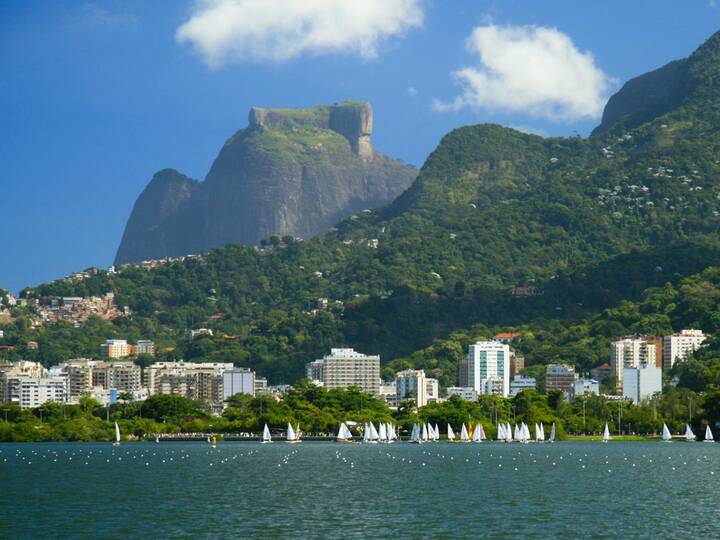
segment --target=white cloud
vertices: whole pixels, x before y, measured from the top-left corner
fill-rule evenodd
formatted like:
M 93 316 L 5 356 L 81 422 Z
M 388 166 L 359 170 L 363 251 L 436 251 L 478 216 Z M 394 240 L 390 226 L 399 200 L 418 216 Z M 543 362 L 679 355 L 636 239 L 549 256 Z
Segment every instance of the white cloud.
M 475 28 L 466 43 L 468 50 L 479 57 L 479 66 L 465 67 L 453 72 L 453 76 L 462 88 L 462 93 L 450 102 L 435 100 L 434 107 L 438 111 L 459 110 L 465 108 L 480 110 L 498 109 L 507 112 L 519 112 L 552 120 L 575 120 L 600 116 L 609 90 L 615 82 L 598 68 L 591 53 L 579 51 L 568 36 L 553 28 L 530 26 L 506 26 L 488 25 Z
M 339 53 L 354 54 L 366 59 L 376 57 L 381 43 L 389 37 L 401 36 L 411 29 L 423 25 L 423 10 L 418 0 L 198 0 L 189 20 L 177 29 L 176 38 L 181 43 L 189 42 L 211 66 L 217 67 L 230 60 L 285 61 L 302 54 Z
M 411 86 L 409 86 L 406 90 L 408 96 L 413 97 L 417 96 L 418 92 L 418 91 L 415 87 Z

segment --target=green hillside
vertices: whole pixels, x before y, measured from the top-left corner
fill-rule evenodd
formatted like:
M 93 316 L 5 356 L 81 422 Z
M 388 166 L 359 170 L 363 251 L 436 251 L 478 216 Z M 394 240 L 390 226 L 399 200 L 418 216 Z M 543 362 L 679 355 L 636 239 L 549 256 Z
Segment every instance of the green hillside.
M 670 102 L 629 122 L 627 112 L 589 138 L 543 138 L 494 125 L 465 126 L 448 134 L 427 160 L 413 186 L 388 207 L 356 213 L 327 234 L 309 241 L 272 238 L 260 248 L 232 245 L 212 250 L 204 258 L 175 262 L 152 270 L 128 265 L 113 275 L 103 274 L 78 282 L 55 282 L 24 292 L 28 295 L 84 295 L 112 291 L 134 314 L 111 323 L 94 321 L 78 329 L 66 324 L 30 331 L 21 309 L 4 342 L 17 345 L 10 354 L 53 362 L 72 356 L 97 354 L 101 340 L 112 336 L 156 339 L 160 348 L 175 347 L 168 355 L 190 359 L 233 361 L 253 367 L 276 383 L 294 381 L 303 374 L 304 363 L 326 352 L 331 346 L 348 345 L 368 353 L 381 353 L 384 364 L 428 367 L 446 384 L 454 384 L 455 364 L 469 340 L 509 327 L 521 328 L 527 338 L 521 346 L 529 364 L 563 359 L 585 370 L 605 360 L 610 336 L 637 329 L 664 332 L 691 324 L 715 331 L 715 310 L 706 305 L 699 311 L 690 299 L 693 280 L 700 280 L 713 296 L 717 291 L 716 271 L 704 269 L 720 265 L 720 157 L 720 92 L 713 86 L 720 63 L 720 36 L 715 35 L 661 82 L 684 90 Z M 613 103 L 633 102 L 627 95 L 654 91 L 651 84 L 621 89 Z M 188 329 L 211 326 L 216 336 L 187 342 Z M 654 301 L 667 282 L 678 297 L 667 305 Z M 541 295 L 524 298 L 511 294 L 515 286 L 534 286 Z M 31 338 L 39 342 L 39 350 L 30 352 L 24 344 Z

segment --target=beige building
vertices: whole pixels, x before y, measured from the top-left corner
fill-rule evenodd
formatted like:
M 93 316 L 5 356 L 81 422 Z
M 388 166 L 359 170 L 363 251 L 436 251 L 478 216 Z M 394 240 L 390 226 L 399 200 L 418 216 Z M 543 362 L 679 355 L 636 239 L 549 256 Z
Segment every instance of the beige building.
M 549 364 L 546 368 L 546 392 L 549 392 L 553 390 L 558 390 L 569 393 L 578 377 L 578 375 L 573 367 L 565 364 Z
M 67 378 L 60 376 L 32 377 L 24 375 L 10 375 L 6 381 L 7 401 L 18 405 L 24 409 L 38 407 L 47 402 L 53 402 L 62 404 L 67 402 Z
M 231 363 L 195 363 L 179 361 L 177 362 L 157 362 L 146 368 L 146 378 L 149 394 L 169 394 L 180 395 L 189 399 L 200 399 L 212 403 L 223 403 L 223 379 L 225 371 L 232 371 L 235 366 Z
M 321 359 L 311 362 L 306 365 L 307 378 L 321 382 L 327 389 L 344 388 L 355 386 L 368 393 L 378 396 L 380 383 L 380 357 L 376 355 L 366 355 L 349 348 L 332 348 L 330 354 Z
M 129 357 L 132 353 L 132 347 L 128 344 L 126 340 L 118 339 L 108 339 L 101 346 L 101 352 L 102 356 L 109 359 Z
M 128 392 L 135 393 L 140 391 L 142 387 L 142 369 L 131 361 L 117 361 L 109 362 L 84 359 L 70 360 L 51 369 L 54 373 L 66 376 L 68 381 L 68 397 L 70 401 L 77 401 L 80 397 L 93 394 L 97 389 L 107 390 L 113 387 L 121 392 Z
M 138 340 L 136 345 L 134 347 L 134 354 L 139 356 L 140 355 L 145 355 L 154 356 L 156 351 L 155 345 L 152 340 Z

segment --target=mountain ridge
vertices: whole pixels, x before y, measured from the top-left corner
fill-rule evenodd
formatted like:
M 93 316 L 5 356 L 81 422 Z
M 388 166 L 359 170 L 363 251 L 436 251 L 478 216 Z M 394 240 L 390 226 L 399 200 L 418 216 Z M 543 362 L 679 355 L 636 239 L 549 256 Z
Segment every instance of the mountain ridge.
M 387 204 L 410 185 L 416 174 L 415 170 L 373 150 L 370 141 L 373 119 L 371 105 L 361 102 L 343 102 L 338 104 L 307 109 L 250 109 L 248 127 L 238 131 L 225 142 L 204 181 L 190 184 L 187 177 L 167 169 L 156 174 L 136 202 L 128 222 L 115 259 L 116 264 L 197 253 L 227 243 L 255 244 L 272 235 L 287 235 L 308 238 L 323 233 L 337 221 L 360 209 Z

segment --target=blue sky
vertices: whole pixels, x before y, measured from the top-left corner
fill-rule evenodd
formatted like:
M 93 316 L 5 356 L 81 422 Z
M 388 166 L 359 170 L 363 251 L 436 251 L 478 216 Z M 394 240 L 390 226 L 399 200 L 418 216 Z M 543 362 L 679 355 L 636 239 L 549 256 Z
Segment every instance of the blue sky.
M 0 286 L 14 291 L 91 266 L 110 266 L 134 201 L 156 170 L 169 166 L 202 180 L 225 139 L 246 124 L 249 107 L 301 107 L 351 98 L 371 101 L 375 111 L 374 148 L 419 166 L 445 133 L 460 125 L 495 122 L 547 135 L 587 134 L 598 122 L 601 103 L 627 79 L 688 54 L 719 28 L 720 8 L 710 0 L 540 1 L 383 0 L 377 12 L 349 13 L 335 0 L 305 0 L 296 11 L 291 0 L 264 0 L 272 7 L 269 14 L 250 0 L 235 0 L 235 11 L 219 12 L 217 6 L 234 0 L 158 2 L 107 0 L 71 2 L 6 0 L 0 3 L 0 124 Z M 525 84 L 528 71 L 549 61 L 539 84 Z M 531 66 L 518 66 L 516 58 L 530 58 Z

